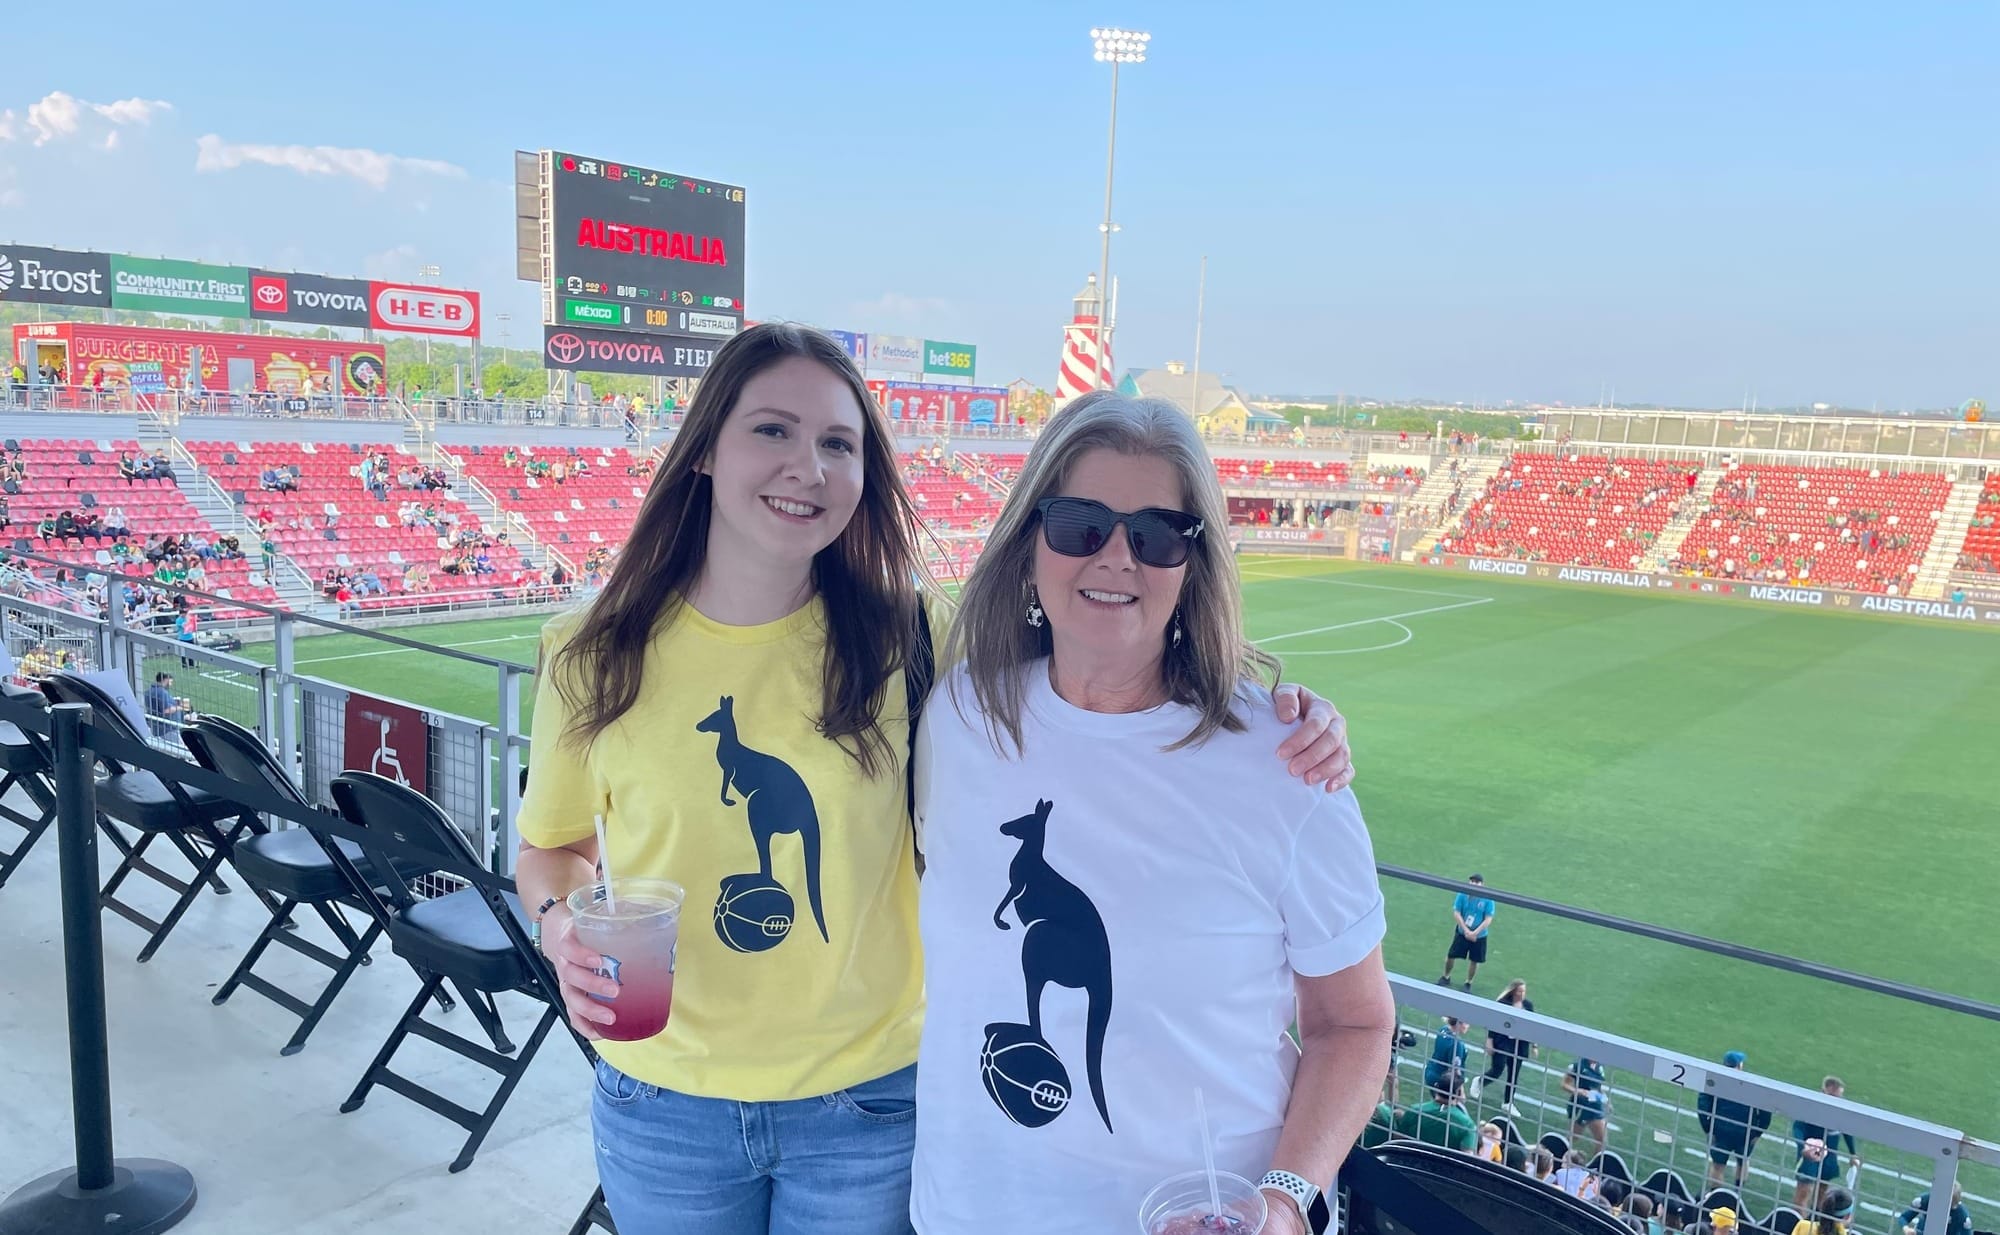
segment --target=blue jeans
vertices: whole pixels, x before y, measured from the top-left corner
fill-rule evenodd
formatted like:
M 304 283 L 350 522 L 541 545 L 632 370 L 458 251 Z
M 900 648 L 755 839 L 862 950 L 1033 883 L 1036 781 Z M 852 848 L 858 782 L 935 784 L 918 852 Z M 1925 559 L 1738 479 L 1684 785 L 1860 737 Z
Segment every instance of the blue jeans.
M 797 1100 L 756 1103 L 688 1096 L 635 1080 L 602 1061 L 597 1064 L 592 1116 L 599 1179 L 621 1235 L 910 1235 L 909 1196 L 915 1129 L 915 1066 L 837 1093 Z

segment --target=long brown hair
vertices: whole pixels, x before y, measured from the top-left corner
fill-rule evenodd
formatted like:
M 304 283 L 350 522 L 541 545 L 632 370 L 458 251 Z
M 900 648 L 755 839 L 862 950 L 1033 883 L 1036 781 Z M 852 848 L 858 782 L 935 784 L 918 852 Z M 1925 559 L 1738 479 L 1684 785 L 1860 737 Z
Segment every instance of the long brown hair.
M 1042 498 L 1060 493 L 1076 460 L 1093 449 L 1112 449 L 1131 457 L 1156 456 L 1172 464 L 1181 481 L 1183 508 L 1205 525 L 1188 560 L 1179 599 L 1184 638 L 1163 648 L 1162 675 L 1170 698 L 1198 714 L 1192 730 L 1167 749 L 1199 744 L 1219 730 L 1240 732 L 1247 726 L 1236 710 L 1245 684 L 1276 681 L 1278 659 L 1247 641 L 1243 633 L 1240 583 L 1227 534 L 1227 507 L 1213 463 L 1188 415 L 1170 402 L 1100 391 L 1073 400 L 1045 426 L 1022 467 L 960 599 L 945 664 L 965 663 L 972 691 L 996 750 L 1021 749 L 1021 718 L 1026 699 L 1021 667 L 1053 652 L 1051 629 L 1024 621 L 1040 525 L 1035 506 Z
M 704 565 L 712 507 L 711 478 L 701 470 L 749 379 L 787 358 L 802 357 L 819 363 L 849 386 L 863 413 L 863 485 L 859 506 L 836 540 L 814 558 L 811 580 L 825 610 L 827 644 L 818 728 L 824 736 L 841 744 L 871 778 L 893 765 L 893 750 L 878 724 L 884 685 L 903 664 L 917 632 L 918 580 L 924 567 L 916 543 L 917 513 L 901 475 L 891 429 L 846 350 L 823 332 L 787 323 L 764 323 L 743 331 L 718 350 L 644 499 L 616 569 L 550 667 L 558 690 L 574 714 L 566 739 L 581 748 L 634 706 L 640 691 L 646 650 L 655 632 L 677 612 Z

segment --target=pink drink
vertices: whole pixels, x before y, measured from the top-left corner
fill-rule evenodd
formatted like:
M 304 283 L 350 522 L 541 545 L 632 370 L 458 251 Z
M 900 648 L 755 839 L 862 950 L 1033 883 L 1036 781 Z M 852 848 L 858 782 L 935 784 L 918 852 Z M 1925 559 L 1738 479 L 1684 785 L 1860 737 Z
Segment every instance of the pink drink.
M 1143 1235 L 1212 1235 L 1215 1231 L 1236 1235 L 1258 1235 L 1267 1219 L 1268 1209 L 1263 1193 L 1247 1179 L 1229 1172 L 1218 1171 L 1215 1179 L 1220 1205 L 1212 1204 L 1208 1177 L 1205 1171 L 1194 1171 L 1165 1180 L 1150 1192 L 1140 1206 L 1139 1223 Z
M 615 998 L 601 1000 L 616 1011 L 614 1023 L 597 1027 L 604 1038 L 618 1042 L 648 1039 L 663 1031 L 671 1012 L 679 921 L 685 890 L 670 881 L 645 878 L 619 878 L 612 880 L 609 899 L 601 882 L 575 890 L 569 898 L 576 937 L 580 945 L 604 957 L 605 965 L 598 974 L 613 978 L 621 988 Z

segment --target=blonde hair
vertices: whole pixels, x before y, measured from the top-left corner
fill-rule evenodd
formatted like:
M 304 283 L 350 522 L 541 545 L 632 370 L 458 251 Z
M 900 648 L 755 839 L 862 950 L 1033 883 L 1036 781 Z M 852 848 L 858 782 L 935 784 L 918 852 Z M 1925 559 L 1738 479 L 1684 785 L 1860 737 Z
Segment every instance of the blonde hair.
M 1195 726 L 1167 750 L 1200 743 L 1219 730 L 1241 732 L 1246 725 L 1235 709 L 1245 684 L 1274 682 L 1280 662 L 1248 641 L 1243 632 L 1240 585 L 1226 533 L 1227 507 L 1214 466 L 1190 418 L 1173 403 L 1100 391 L 1076 399 L 1050 420 L 1026 459 L 966 585 L 947 648 L 947 663 L 964 662 L 972 691 L 997 751 L 1022 748 L 1021 718 L 1025 697 L 1021 667 L 1052 652 L 1051 631 L 1025 622 L 1040 520 L 1035 507 L 1045 497 L 1059 494 L 1077 460 L 1089 451 L 1107 448 L 1128 456 L 1160 458 L 1173 466 L 1181 481 L 1183 510 L 1201 520 L 1205 531 L 1194 539 L 1179 598 L 1182 640 L 1163 644 L 1162 675 L 1170 699 L 1197 712 Z

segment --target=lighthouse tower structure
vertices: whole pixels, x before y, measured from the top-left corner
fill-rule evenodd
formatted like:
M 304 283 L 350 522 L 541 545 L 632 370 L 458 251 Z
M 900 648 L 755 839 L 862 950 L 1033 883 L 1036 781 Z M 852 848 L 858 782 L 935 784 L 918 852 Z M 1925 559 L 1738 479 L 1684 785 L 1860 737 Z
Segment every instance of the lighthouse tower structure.
M 1073 318 L 1065 330 L 1054 406 L 1059 409 L 1070 400 L 1103 386 L 1115 386 L 1116 374 L 1105 338 L 1106 315 L 1104 301 L 1094 273 L 1073 300 Z

